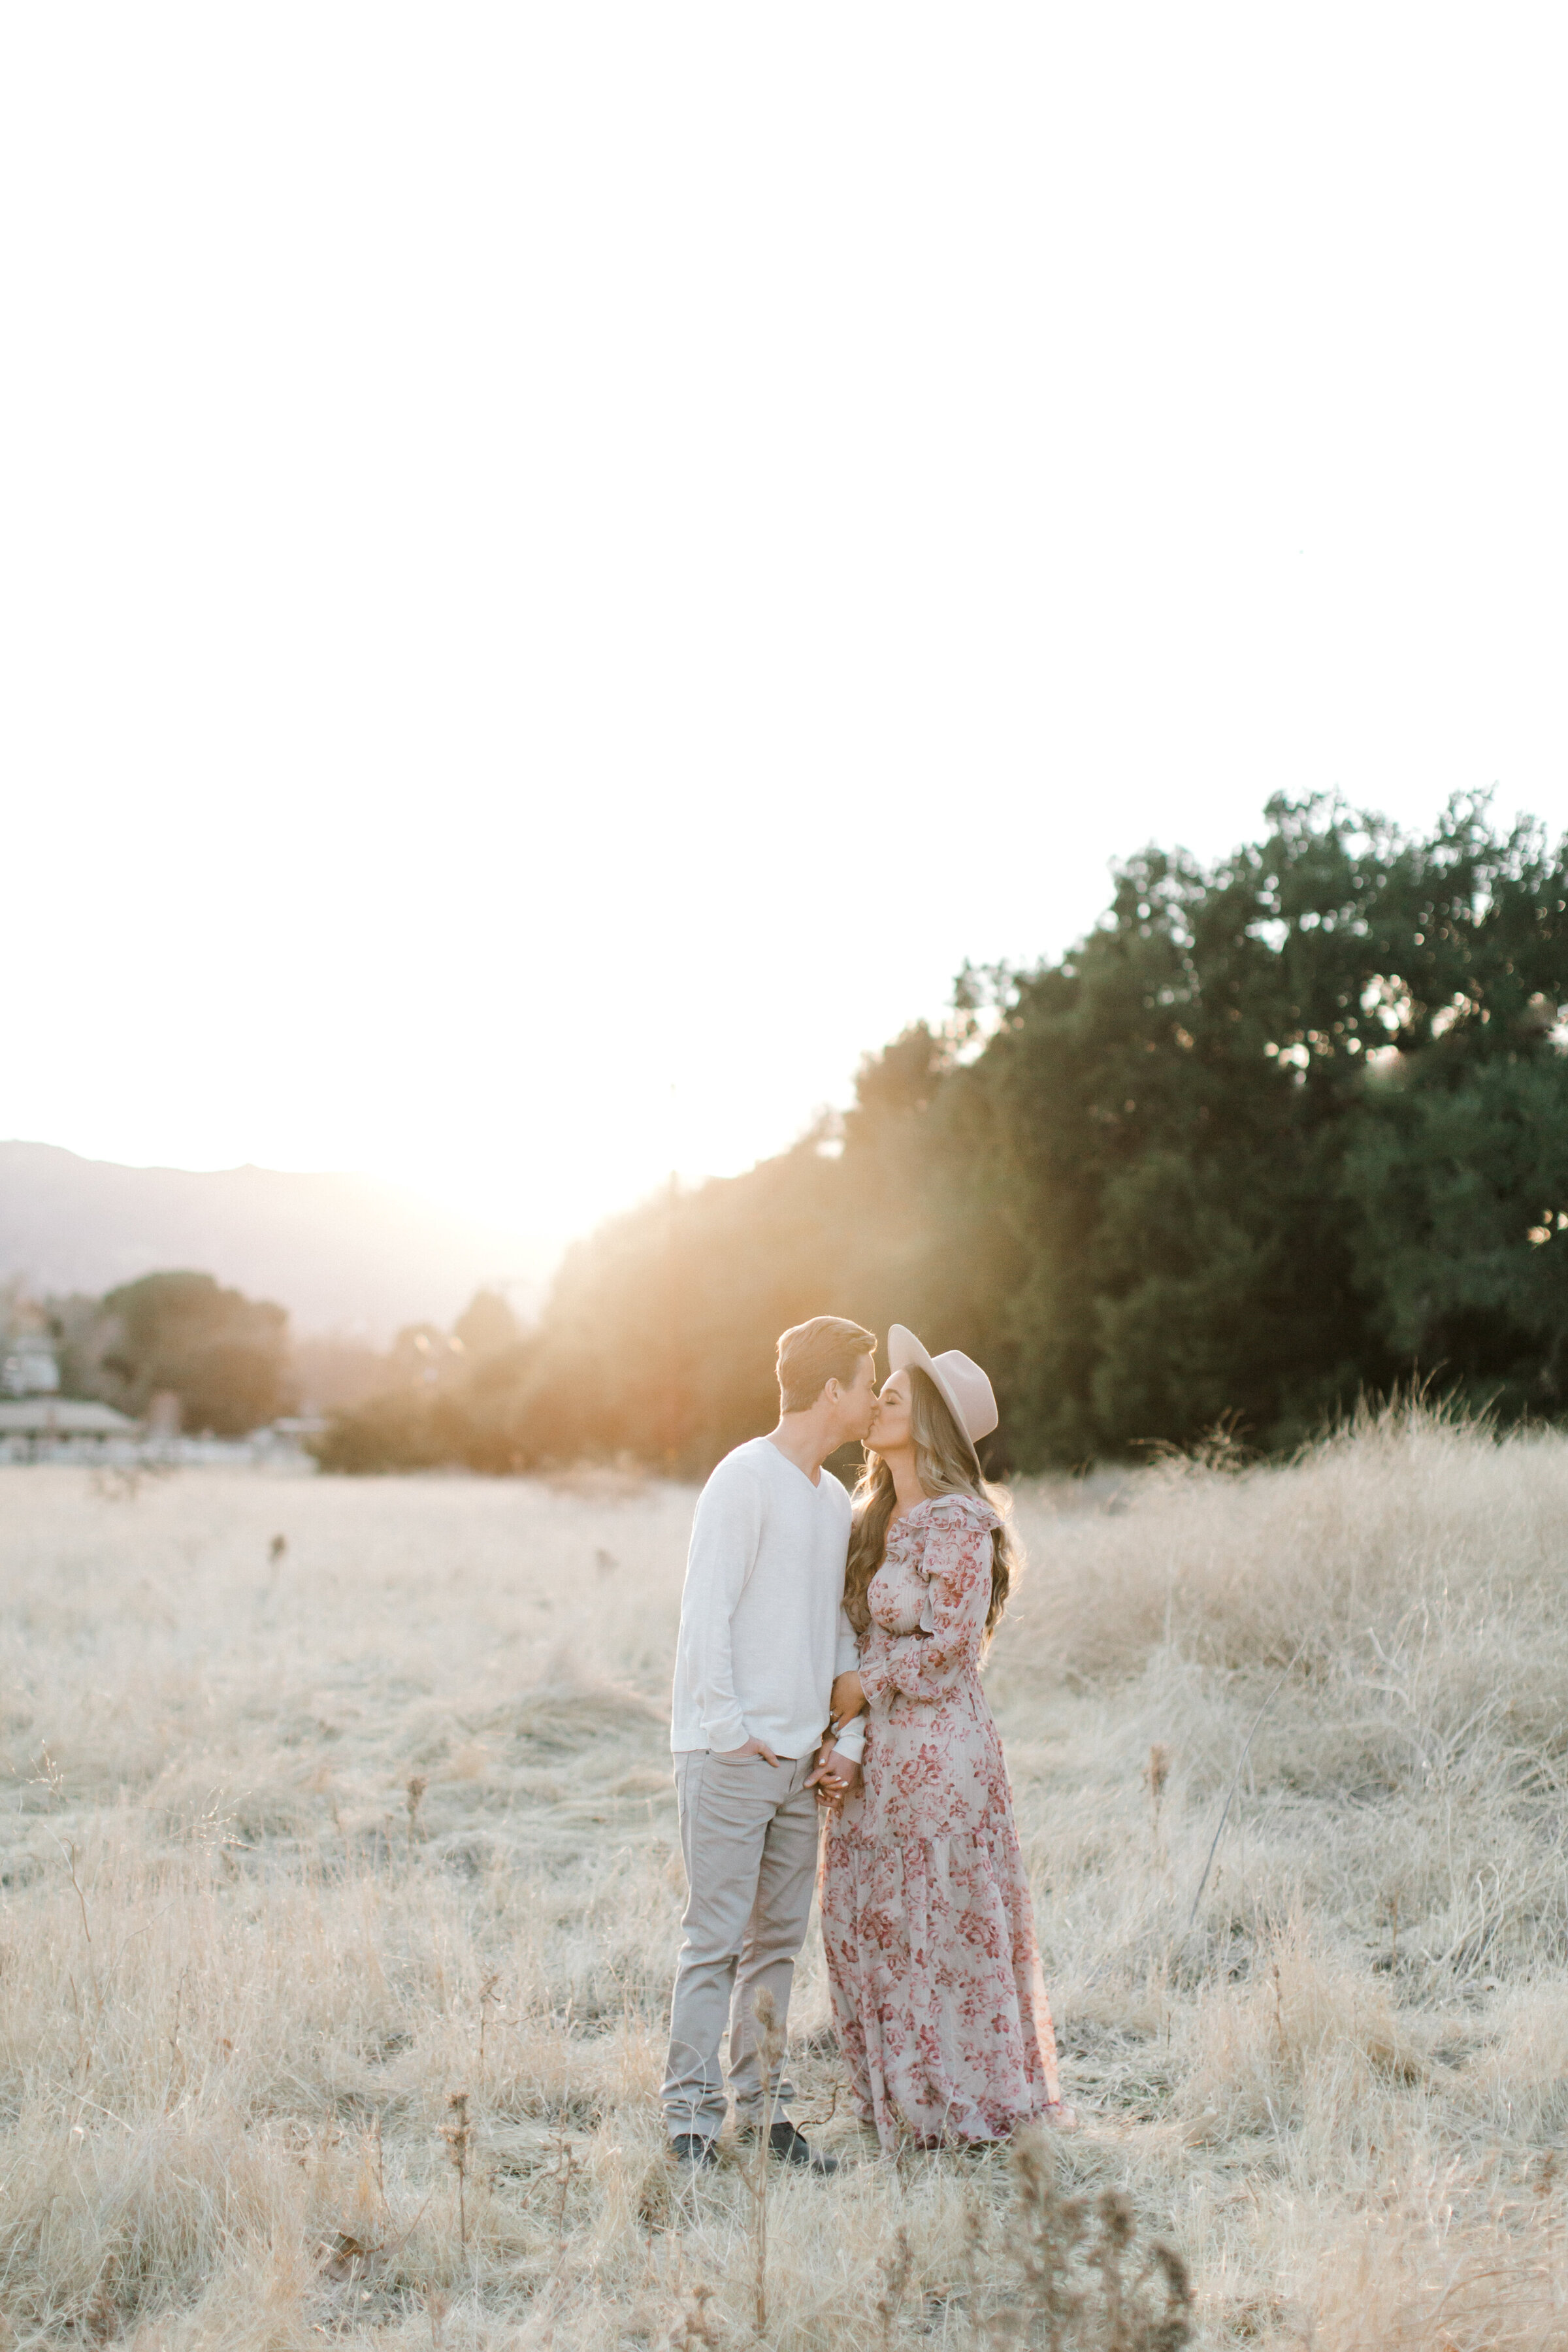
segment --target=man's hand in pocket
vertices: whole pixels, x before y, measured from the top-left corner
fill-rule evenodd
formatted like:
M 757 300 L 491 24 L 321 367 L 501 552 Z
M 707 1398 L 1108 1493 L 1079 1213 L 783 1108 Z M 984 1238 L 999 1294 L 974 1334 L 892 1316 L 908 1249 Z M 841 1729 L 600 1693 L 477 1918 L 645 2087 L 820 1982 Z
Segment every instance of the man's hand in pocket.
M 738 1765 L 759 1758 L 775 1767 L 779 1759 L 766 1743 L 752 1738 L 738 1748 L 729 1751 L 712 1751 L 715 1760 L 725 1764 Z

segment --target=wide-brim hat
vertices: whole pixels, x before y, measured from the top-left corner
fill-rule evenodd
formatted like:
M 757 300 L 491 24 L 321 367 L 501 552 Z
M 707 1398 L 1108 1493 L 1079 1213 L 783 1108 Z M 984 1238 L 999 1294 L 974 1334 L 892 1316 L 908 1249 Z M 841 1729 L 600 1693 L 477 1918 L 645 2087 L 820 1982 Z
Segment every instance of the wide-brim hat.
M 956 1349 L 933 1357 L 908 1328 L 895 1324 L 889 1328 L 888 1355 L 891 1373 L 917 1366 L 931 1378 L 951 1410 L 959 1428 L 973 1447 L 998 1426 L 999 1413 L 990 1379 L 968 1356 Z

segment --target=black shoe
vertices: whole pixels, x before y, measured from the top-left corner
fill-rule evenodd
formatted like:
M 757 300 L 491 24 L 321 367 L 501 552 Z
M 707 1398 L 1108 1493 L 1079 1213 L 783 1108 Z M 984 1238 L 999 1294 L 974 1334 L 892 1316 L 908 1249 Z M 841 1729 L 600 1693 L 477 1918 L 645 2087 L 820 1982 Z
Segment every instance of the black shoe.
M 837 2157 L 812 2150 L 805 2137 L 792 2122 L 786 2118 L 773 2122 L 769 2134 L 770 2152 L 773 2158 L 811 2171 L 820 2177 L 831 2175 L 840 2168 Z M 758 2126 L 742 2126 L 736 2136 L 742 2147 L 755 2147 L 759 2137 Z
M 670 2144 L 672 2155 L 678 2166 L 689 2170 L 716 2166 L 717 2157 L 713 2140 L 700 2134 L 688 2133 L 673 2136 Z

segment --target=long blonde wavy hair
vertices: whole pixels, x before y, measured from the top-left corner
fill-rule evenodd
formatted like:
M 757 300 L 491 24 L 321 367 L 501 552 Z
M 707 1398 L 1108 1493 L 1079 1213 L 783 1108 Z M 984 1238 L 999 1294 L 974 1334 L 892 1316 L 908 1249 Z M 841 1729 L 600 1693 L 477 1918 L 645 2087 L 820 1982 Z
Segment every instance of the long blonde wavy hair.
M 987 1643 L 1004 1612 L 1015 1577 L 1022 1567 L 1022 1552 L 1011 1526 L 1009 1497 L 984 1479 L 974 1453 L 937 1386 L 921 1366 L 910 1367 L 910 1425 L 918 1475 L 926 1496 L 969 1495 L 988 1502 L 1002 1521 L 993 1531 L 992 1591 L 985 1623 Z M 883 1559 L 888 1528 L 897 1498 L 891 1469 L 868 1444 L 866 1464 L 853 1496 L 854 1517 L 846 1573 L 844 1605 L 851 1624 L 863 1634 L 869 1627 L 868 1588 Z

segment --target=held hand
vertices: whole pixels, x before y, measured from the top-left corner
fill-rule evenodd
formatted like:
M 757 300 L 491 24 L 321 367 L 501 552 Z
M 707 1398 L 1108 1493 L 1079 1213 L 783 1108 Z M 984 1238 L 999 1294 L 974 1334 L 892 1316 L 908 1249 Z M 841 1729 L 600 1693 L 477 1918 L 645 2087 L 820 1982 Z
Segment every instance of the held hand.
M 715 1760 L 727 1765 L 739 1765 L 759 1758 L 775 1767 L 779 1759 L 765 1742 L 752 1737 L 741 1747 L 730 1751 L 712 1751 Z
M 830 1711 L 836 1720 L 842 1723 L 867 1710 L 868 1705 L 859 1674 L 856 1671 L 847 1671 L 837 1675 L 833 1683 L 830 1699 Z
M 834 1747 L 831 1733 L 818 1752 L 813 1770 L 805 1786 L 816 1789 L 819 1802 L 838 1811 L 847 1797 L 858 1788 L 861 1777 L 861 1765 L 842 1754 Z

